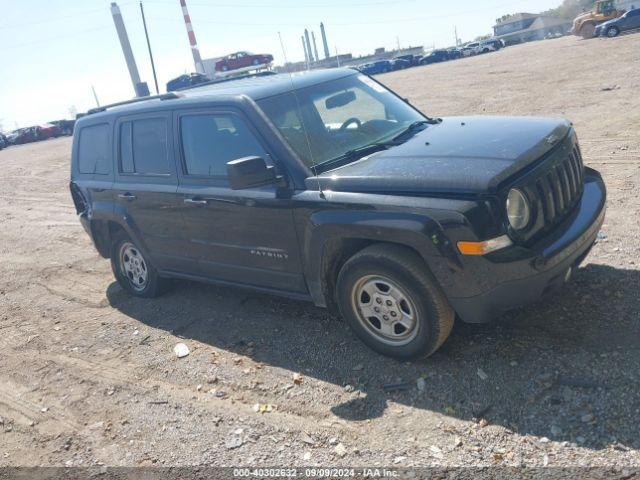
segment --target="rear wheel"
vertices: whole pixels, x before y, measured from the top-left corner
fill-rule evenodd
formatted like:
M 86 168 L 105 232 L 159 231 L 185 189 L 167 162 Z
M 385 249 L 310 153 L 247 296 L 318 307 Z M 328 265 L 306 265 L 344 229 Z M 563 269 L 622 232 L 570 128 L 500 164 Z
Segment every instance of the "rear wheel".
M 114 275 L 121 287 L 132 295 L 139 297 L 150 298 L 160 295 L 164 291 L 167 284 L 167 280 L 161 277 L 148 259 L 131 239 L 123 232 L 116 234 L 113 241 L 111 251 L 111 264 Z
M 400 246 L 379 244 L 366 248 L 347 261 L 339 273 L 337 285 L 337 300 L 342 315 L 360 339 L 372 349 L 382 354 L 398 358 L 406 359 L 430 355 L 438 349 L 450 334 L 454 320 L 454 313 L 445 296 L 434 279 L 426 269 L 422 260 L 417 254 Z
M 607 37 L 612 38 L 618 36 L 620 32 L 618 27 L 612 26 L 608 28 L 606 32 Z

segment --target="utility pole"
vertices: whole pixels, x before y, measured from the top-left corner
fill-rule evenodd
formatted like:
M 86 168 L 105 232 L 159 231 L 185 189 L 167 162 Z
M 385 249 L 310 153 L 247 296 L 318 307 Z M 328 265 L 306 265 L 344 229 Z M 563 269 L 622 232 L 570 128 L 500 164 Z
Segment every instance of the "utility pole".
M 142 16 L 145 35 L 149 53 L 152 69 L 154 80 L 156 92 L 159 95 L 159 91 L 156 73 L 154 61 L 151 48 L 147 27 L 142 0 L 140 2 L 140 8 Z
M 337 64 L 338 67 L 340 67 L 340 61 L 337 47 L 336 45 L 335 49 Z
M 457 48 L 460 44 L 460 41 L 458 37 L 457 31 L 457 27 L 458 26 L 454 27 L 455 40 L 455 44 Z
M 399 36 L 396 36 L 397 47 L 397 51 L 400 51 L 401 49 L 399 40 Z
M 94 85 L 91 85 L 91 87 L 93 94 L 97 107 L 100 107 L 100 104 L 95 90 Z

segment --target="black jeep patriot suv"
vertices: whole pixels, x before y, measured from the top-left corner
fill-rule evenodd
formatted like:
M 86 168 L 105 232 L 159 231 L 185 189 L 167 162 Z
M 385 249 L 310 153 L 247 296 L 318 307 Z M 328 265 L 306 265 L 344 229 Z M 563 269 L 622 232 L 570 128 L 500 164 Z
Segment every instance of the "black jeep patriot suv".
M 367 345 L 383 354 L 404 358 L 433 353 L 448 337 L 456 315 L 465 322 L 484 322 L 508 309 L 536 300 L 545 292 L 567 281 L 591 248 L 604 217 L 605 188 L 599 173 L 583 165 L 575 131 L 566 120 L 543 118 L 471 117 L 429 118 L 375 80 L 349 69 L 335 69 L 291 76 L 277 75 L 236 80 L 96 109 L 78 121 L 74 136 L 70 188 L 81 221 L 102 257 L 109 258 L 120 286 L 135 296 L 151 297 L 160 293 L 170 278 L 185 278 L 246 287 L 307 300 L 339 312 Z

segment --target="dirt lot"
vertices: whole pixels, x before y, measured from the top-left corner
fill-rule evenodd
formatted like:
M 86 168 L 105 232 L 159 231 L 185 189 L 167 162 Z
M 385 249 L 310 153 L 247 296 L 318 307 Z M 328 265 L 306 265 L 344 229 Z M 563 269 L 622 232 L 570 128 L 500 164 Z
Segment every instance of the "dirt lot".
M 602 171 L 609 189 L 608 214 L 599 242 L 569 286 L 534 307 L 508 315 L 487 326 L 457 325 L 449 341 L 430 359 L 405 364 L 376 355 L 363 346 L 344 325 L 310 304 L 240 291 L 179 281 L 171 292 L 157 300 L 130 299 L 114 282 L 108 262 L 98 256 L 76 218 L 67 188 L 70 139 L 59 139 L 0 151 L 0 466 L 29 465 L 283 465 L 424 466 L 429 465 L 640 466 L 640 199 L 640 34 L 588 41 L 565 38 L 512 47 L 488 55 L 393 73 L 379 77 L 428 113 L 439 116 L 461 114 L 563 115 L 575 122 L 587 164 Z M 178 361 L 172 350 L 181 340 L 191 348 L 191 355 Z M 386 393 L 382 385 L 409 381 L 408 390 Z M 275 405 L 273 412 L 257 413 L 252 409 L 256 403 Z M 293 373 L 303 374 L 301 384 L 293 384 Z

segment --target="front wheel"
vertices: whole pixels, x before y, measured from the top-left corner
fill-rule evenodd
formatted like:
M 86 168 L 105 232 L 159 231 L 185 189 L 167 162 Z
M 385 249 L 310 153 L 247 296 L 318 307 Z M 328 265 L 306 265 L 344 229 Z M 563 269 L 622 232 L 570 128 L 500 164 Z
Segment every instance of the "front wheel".
M 609 27 L 606 32 L 607 37 L 612 38 L 618 36 L 620 32 L 618 28 L 614 26 L 610 27 Z
M 116 235 L 112 243 L 111 256 L 111 262 L 112 270 L 116 279 L 122 288 L 132 295 L 137 297 L 150 298 L 160 295 L 165 289 L 167 280 L 161 277 L 148 259 L 131 239 L 123 232 Z
M 454 312 L 443 293 L 419 256 L 411 251 L 400 246 L 379 244 L 366 248 L 347 261 L 340 271 L 337 283 L 337 300 L 342 315 L 359 338 L 372 349 L 384 355 L 404 359 L 430 355 L 438 349 L 450 334 L 454 321 Z
M 580 35 L 585 39 L 590 39 L 594 37 L 595 33 L 595 25 L 592 23 L 588 23 L 584 25 L 583 25 L 580 31 Z

